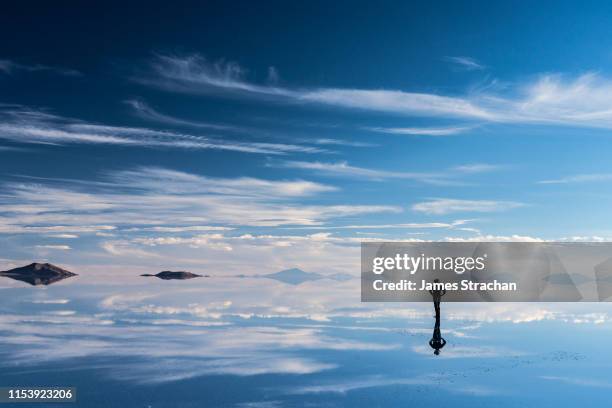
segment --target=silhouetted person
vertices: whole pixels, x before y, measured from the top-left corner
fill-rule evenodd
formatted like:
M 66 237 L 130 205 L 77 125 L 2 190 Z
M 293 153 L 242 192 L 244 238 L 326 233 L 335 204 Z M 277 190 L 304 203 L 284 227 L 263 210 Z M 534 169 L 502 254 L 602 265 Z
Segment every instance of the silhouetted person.
M 434 348 L 434 354 L 439 356 L 440 350 L 446 345 L 446 340 L 441 336 L 440 325 L 440 304 L 442 296 L 444 296 L 447 290 L 441 289 L 436 289 L 429 291 L 432 296 L 434 304 L 435 314 L 435 324 L 433 333 L 432 338 L 429 342 L 430 347 Z M 434 283 L 439 283 L 439 279 L 434 279 Z
M 431 290 L 429 291 L 432 296 L 433 299 L 436 316 L 437 321 L 439 321 L 440 315 L 440 304 L 442 296 L 446 295 L 446 290 L 434 289 L 436 290 Z M 439 283 L 439 279 L 434 279 L 434 283 Z

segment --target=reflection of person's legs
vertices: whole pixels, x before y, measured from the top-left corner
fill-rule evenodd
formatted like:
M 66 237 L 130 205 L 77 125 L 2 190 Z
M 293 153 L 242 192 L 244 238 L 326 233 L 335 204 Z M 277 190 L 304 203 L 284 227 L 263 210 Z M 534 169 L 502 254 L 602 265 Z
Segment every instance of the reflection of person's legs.
M 434 341 L 434 342 L 439 343 L 441 338 L 441 332 L 439 327 L 436 327 L 434 330 L 432 337 Z

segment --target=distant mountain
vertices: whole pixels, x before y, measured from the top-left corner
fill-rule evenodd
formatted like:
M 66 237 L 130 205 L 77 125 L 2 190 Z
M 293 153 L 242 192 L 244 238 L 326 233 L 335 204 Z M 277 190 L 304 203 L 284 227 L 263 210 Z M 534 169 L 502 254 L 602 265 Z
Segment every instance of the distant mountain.
M 288 269 L 278 272 L 266 275 L 262 275 L 262 277 L 272 279 L 286 283 L 294 285 L 298 285 L 307 281 L 312 281 L 316 280 L 323 279 L 323 276 L 317 273 L 307 272 L 297 268 L 291 268 L 293 269 Z
M 355 276 L 343 273 L 337 273 L 324 277 L 326 278 L 338 281 L 347 281 L 353 279 L 354 277 Z
M 49 285 L 54 283 L 78 275 L 69 271 L 48 263 L 32 263 L 32 264 L 6 271 L 0 272 L 0 276 L 3 276 L 22 281 L 36 286 L 41 285 Z
M 555 274 L 551 274 L 543 279 L 552 284 L 569 285 L 580 285 L 592 281 L 592 279 L 580 274 L 559 273 Z
M 274 273 L 260 276 L 265 278 L 272 279 L 285 283 L 293 285 L 298 285 L 305 282 L 323 279 L 330 279 L 340 281 L 344 281 L 352 278 L 351 275 L 339 273 L 331 275 L 324 275 L 312 272 L 306 272 L 298 268 L 288 269 Z
M 202 277 L 202 275 L 195 274 L 190 272 L 182 271 L 163 271 L 159 273 L 154 275 L 150 274 L 144 274 L 140 276 L 155 277 L 166 280 L 183 280 L 190 279 L 198 277 Z

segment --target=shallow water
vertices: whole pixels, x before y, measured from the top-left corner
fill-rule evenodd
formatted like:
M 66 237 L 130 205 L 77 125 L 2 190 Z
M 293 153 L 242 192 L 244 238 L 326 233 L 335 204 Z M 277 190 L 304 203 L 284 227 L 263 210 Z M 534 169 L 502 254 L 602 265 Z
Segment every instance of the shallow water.
M 606 346 L 612 328 L 606 304 L 482 304 L 442 303 L 441 332 L 447 344 L 436 357 L 429 345 L 434 323 L 431 303 L 360 303 L 359 279 L 342 282 L 320 280 L 293 285 L 262 278 L 199 278 L 182 281 L 165 281 L 127 273 L 85 274 L 48 286 L 37 287 L 0 277 L 0 386 L 76 386 L 78 403 L 63 404 L 72 407 L 247 407 L 342 406 L 353 407 L 438 406 L 452 402 L 452 406 L 551 407 L 599 404 L 604 407 L 612 387 L 612 352 Z

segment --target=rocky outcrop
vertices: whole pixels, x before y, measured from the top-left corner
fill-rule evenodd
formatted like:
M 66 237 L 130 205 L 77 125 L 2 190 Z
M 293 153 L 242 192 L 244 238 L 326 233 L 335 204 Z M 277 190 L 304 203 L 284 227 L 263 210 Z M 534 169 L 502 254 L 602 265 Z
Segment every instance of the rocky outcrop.
M 22 281 L 36 286 L 41 285 L 49 285 L 57 282 L 78 275 L 69 271 L 48 263 L 32 263 L 32 264 L 6 271 L 0 272 L 0 276 L 3 276 Z
M 149 274 L 144 274 L 140 276 L 156 277 L 161 279 L 168 280 L 183 280 L 190 279 L 198 277 L 202 277 L 202 275 L 195 274 L 190 272 L 182 271 L 163 271 L 155 275 Z

